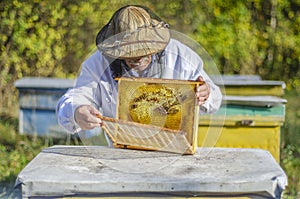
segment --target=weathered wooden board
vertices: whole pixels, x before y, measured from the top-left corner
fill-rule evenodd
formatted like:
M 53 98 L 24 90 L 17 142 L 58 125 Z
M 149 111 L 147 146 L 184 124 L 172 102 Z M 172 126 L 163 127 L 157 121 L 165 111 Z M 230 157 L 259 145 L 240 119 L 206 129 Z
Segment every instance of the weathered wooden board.
M 19 174 L 17 182 L 21 184 L 22 188 L 22 193 L 24 198 L 44 196 L 54 196 L 58 197 L 75 196 L 124 196 L 128 195 L 143 196 L 157 196 L 160 194 L 167 196 L 205 196 L 216 195 L 220 196 L 237 195 L 257 195 L 261 197 L 279 197 L 287 183 L 287 178 L 284 172 L 268 151 L 257 149 L 206 148 L 198 148 L 195 155 L 181 155 L 169 153 L 111 148 L 105 147 L 81 146 L 54 146 L 44 150 L 27 165 Z

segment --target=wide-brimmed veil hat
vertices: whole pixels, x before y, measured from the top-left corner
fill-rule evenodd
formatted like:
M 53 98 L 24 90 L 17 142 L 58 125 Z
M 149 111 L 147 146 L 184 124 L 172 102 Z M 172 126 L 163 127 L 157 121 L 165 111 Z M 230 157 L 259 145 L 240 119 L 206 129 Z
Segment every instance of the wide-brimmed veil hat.
M 167 24 L 164 22 L 150 10 L 145 7 L 139 6 L 125 6 L 116 11 L 107 25 L 104 26 L 99 32 L 96 38 L 96 44 L 98 48 L 104 55 L 115 58 L 119 59 L 134 58 L 157 53 L 162 51 L 167 45 L 170 39 L 170 32 Z

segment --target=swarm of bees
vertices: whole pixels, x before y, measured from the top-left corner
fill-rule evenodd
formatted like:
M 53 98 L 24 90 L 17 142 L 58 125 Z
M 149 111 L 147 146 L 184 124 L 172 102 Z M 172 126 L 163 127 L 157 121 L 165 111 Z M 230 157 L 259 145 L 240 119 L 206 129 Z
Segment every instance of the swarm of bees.
M 131 119 L 135 122 L 163 127 L 176 130 L 179 130 L 180 128 L 182 116 L 182 108 L 181 103 L 186 97 L 179 91 L 173 88 L 170 88 L 163 85 L 157 84 L 147 84 L 142 86 L 135 90 L 129 103 L 129 111 Z

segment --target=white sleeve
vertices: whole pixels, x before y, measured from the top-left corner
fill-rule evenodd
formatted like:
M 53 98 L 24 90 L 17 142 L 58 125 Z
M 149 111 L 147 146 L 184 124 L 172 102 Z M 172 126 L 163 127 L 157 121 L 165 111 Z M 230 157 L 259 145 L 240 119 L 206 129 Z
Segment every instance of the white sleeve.
M 58 122 L 61 126 L 65 128 L 68 132 L 73 133 L 79 132 L 82 129 L 76 124 L 74 116 L 75 111 L 79 106 L 84 105 L 91 105 L 97 108 L 101 105 L 98 104 L 100 103 L 99 99 L 95 99 L 95 92 L 98 87 L 99 76 L 98 75 L 101 62 L 99 62 L 99 54 L 97 58 L 97 53 L 93 54 L 88 60 L 83 63 L 82 66 L 81 72 L 79 76 L 76 81 L 74 88 L 68 90 L 59 100 L 56 107 L 56 114 Z
M 67 93 L 62 96 L 59 100 L 56 107 L 56 112 L 58 123 L 63 127 L 70 133 L 75 133 L 81 131 L 80 127 L 76 124 L 74 116 L 75 112 L 75 111 L 79 106 L 84 105 L 96 105 L 92 102 L 95 101 L 90 97 L 94 94 L 92 94 L 92 89 L 87 87 L 80 87 L 76 88 L 68 89 Z
M 204 104 L 200 106 L 200 114 L 210 113 L 214 113 L 219 110 L 220 107 L 222 102 L 222 97 L 223 97 L 219 87 L 213 83 L 214 82 L 210 79 L 204 79 L 205 82 L 209 84 L 210 88 L 210 94 L 208 98 Z

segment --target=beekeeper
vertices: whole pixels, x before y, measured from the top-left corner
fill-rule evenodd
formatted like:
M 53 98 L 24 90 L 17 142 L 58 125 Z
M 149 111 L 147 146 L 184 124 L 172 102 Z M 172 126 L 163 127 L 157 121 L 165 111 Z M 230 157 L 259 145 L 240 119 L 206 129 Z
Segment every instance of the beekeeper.
M 98 50 L 83 62 L 80 74 L 76 81 L 75 86 L 62 96 L 57 105 L 57 117 L 60 125 L 72 133 L 84 130 L 90 130 L 96 127 L 101 127 L 102 121 L 95 115 L 100 114 L 109 117 L 115 117 L 116 113 L 116 104 L 118 95 L 117 82 L 115 78 L 124 76 L 131 77 L 144 77 L 204 81 L 205 83 L 198 87 L 195 93 L 201 113 L 212 113 L 218 110 L 220 106 L 222 97 L 220 90 L 212 81 L 203 68 L 203 61 L 194 51 L 179 41 L 171 38 L 168 24 L 163 21 L 148 9 L 141 6 L 125 6 L 116 11 L 108 23 L 99 32 L 96 38 L 96 43 Z

